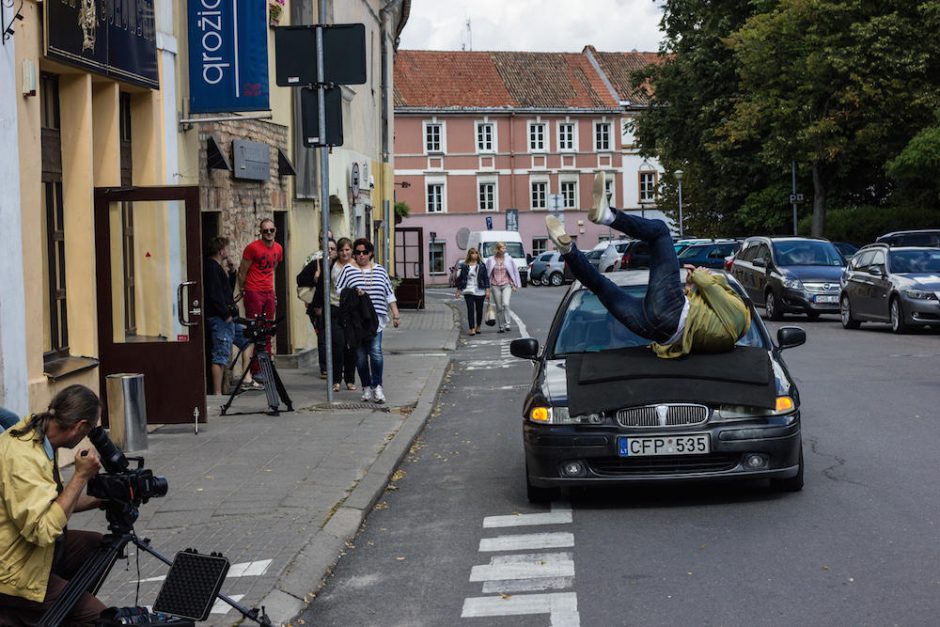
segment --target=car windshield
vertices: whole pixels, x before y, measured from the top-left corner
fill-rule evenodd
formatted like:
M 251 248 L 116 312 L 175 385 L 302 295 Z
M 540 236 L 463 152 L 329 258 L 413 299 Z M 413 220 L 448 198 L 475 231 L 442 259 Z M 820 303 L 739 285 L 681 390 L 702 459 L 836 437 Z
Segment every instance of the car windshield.
M 693 245 L 683 250 L 678 256 L 679 259 L 694 257 L 700 254 L 707 246 L 695 246 Z
M 515 258 L 525 258 L 525 254 L 522 243 L 518 242 L 504 242 L 506 249 L 506 254 Z M 482 257 L 489 257 L 494 255 L 496 251 L 496 246 L 498 242 L 484 242 L 482 245 Z
M 553 353 L 556 358 L 570 354 L 600 351 L 650 345 L 650 341 L 635 334 L 612 316 L 594 294 L 584 288 L 575 293 L 568 304 L 555 341 Z M 756 325 L 755 316 L 752 311 L 752 321 L 747 333 L 738 340 L 737 346 L 749 346 L 764 347 L 764 340 Z M 641 299 L 646 293 L 646 285 L 621 287 L 627 294 Z
M 896 273 L 940 273 L 940 250 L 932 251 L 891 251 L 889 254 L 889 260 L 891 272 Z
M 775 258 L 778 266 L 845 266 L 844 260 L 836 248 L 830 242 L 802 240 L 797 241 L 775 242 L 773 245 Z

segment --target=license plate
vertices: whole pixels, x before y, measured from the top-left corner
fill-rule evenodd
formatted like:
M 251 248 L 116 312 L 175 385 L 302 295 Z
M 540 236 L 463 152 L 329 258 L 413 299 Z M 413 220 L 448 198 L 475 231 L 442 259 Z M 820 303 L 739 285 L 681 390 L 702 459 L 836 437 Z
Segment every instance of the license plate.
M 679 435 L 640 437 L 620 437 L 618 441 L 619 455 L 623 457 L 634 456 L 693 455 L 698 454 L 706 454 L 710 452 L 710 439 L 708 434 L 685 434 Z
M 838 302 L 838 296 L 834 295 L 816 295 L 814 298 L 814 302 L 822 304 L 834 304 Z

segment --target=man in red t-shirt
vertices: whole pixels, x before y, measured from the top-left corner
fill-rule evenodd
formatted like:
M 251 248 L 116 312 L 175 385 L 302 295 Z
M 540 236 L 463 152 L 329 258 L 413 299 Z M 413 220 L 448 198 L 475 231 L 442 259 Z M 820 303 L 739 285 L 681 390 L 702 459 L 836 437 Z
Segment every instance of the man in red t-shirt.
M 238 274 L 238 282 L 244 298 L 245 316 L 251 320 L 259 314 L 263 314 L 267 320 L 274 320 L 276 313 L 276 301 L 274 287 L 274 272 L 277 265 L 283 261 L 283 249 L 275 240 L 276 229 L 273 220 L 266 218 L 260 222 L 261 239 L 251 242 L 244 250 Z M 268 336 L 266 344 L 267 353 L 271 354 L 271 338 Z

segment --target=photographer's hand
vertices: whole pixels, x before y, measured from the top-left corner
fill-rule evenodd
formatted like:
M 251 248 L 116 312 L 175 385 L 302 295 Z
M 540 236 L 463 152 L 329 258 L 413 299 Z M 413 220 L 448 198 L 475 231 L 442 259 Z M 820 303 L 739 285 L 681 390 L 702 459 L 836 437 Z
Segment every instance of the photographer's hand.
M 84 507 L 83 499 L 85 487 L 89 479 L 96 475 L 100 468 L 100 462 L 97 452 L 94 448 L 79 450 L 74 463 L 75 471 L 68 483 L 55 501 L 61 508 L 68 519 L 74 511 L 81 511 L 77 507 L 81 501 Z

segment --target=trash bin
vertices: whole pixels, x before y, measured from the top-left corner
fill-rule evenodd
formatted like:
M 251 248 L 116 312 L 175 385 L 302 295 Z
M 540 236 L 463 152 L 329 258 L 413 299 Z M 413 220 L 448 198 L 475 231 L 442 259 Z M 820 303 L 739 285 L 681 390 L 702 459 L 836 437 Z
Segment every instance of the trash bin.
M 147 421 L 143 374 L 135 373 L 119 373 L 106 376 L 110 438 L 123 451 L 139 451 L 147 449 Z

